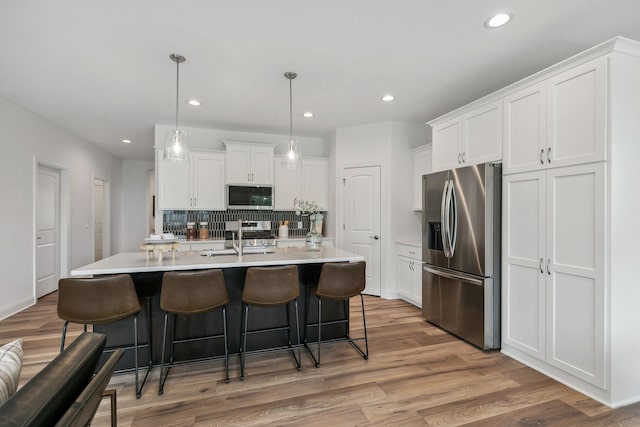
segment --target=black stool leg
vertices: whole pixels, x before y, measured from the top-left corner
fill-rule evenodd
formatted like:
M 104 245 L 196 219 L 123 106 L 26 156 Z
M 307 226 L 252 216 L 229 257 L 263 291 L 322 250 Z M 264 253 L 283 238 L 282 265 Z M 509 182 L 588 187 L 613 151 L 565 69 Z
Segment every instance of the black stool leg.
M 166 346 L 167 330 L 168 318 L 168 314 L 166 311 L 164 317 L 163 336 L 162 347 L 161 360 L 161 364 L 159 388 L 158 394 L 161 395 L 163 394 L 163 386 L 165 381 L 168 374 L 169 368 L 167 368 L 166 375 L 163 376 L 164 372 L 165 352 Z
M 227 323 L 226 306 L 222 306 L 222 310 L 224 334 L 225 361 L 225 382 L 229 384 L 229 355 L 228 348 L 227 327 Z
M 297 350 L 298 356 L 296 362 L 297 368 L 300 372 L 301 368 L 301 351 L 300 347 L 301 347 L 300 337 L 299 318 L 298 305 L 297 300 L 294 300 L 295 314 L 296 328 L 297 346 Z
M 65 340 L 66 336 L 67 328 L 69 322 L 67 321 L 66 320 L 63 326 L 60 350 L 61 354 L 64 349 Z
M 364 305 L 364 299 L 362 294 L 360 294 L 361 304 L 362 310 L 363 326 L 364 330 L 365 346 L 366 351 L 364 357 L 366 359 L 368 359 L 369 350 L 368 348 L 368 344 L 367 331 L 365 314 Z
M 240 379 L 244 381 L 244 373 L 246 353 L 247 332 L 248 326 L 248 304 L 243 303 L 242 322 L 242 330 L 240 350 L 240 360 L 241 374 Z
M 322 322 L 321 318 L 322 318 L 321 314 L 322 310 L 322 301 L 320 297 L 318 297 L 318 303 L 317 301 L 318 311 L 318 333 L 317 350 L 317 354 L 316 367 L 320 367 L 321 349 L 321 334 Z
M 138 386 L 139 382 L 139 378 L 138 376 L 139 372 L 138 355 L 138 337 L 137 312 L 134 316 L 134 352 L 135 374 L 135 384 L 136 398 L 141 398 L 141 391 Z

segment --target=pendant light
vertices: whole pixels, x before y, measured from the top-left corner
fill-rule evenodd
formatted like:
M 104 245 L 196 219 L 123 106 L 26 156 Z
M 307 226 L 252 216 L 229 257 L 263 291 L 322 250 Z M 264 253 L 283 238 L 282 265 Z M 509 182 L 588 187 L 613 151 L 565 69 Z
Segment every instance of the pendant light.
M 187 137 L 186 132 L 178 129 L 179 111 L 179 65 L 186 60 L 184 56 L 177 54 L 171 54 L 170 59 L 176 63 L 176 120 L 175 129 L 167 131 L 165 142 L 164 159 L 178 161 L 183 161 L 188 159 Z
M 283 74 L 289 81 L 289 91 L 290 117 L 289 140 L 287 145 L 287 149 L 282 161 L 282 166 L 293 168 L 298 167 L 300 158 L 300 156 L 297 142 L 293 139 L 292 122 L 293 113 L 292 112 L 292 80 L 298 76 L 295 72 L 287 72 Z

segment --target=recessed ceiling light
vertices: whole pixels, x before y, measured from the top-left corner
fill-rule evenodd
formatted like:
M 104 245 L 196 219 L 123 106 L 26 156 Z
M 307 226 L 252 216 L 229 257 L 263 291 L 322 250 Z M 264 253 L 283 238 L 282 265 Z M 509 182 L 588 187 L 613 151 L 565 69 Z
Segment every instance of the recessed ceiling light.
M 385 95 L 381 98 L 382 101 L 387 102 L 393 101 L 396 98 L 393 95 L 389 94 Z
M 311 112 L 306 112 L 302 115 L 306 118 L 310 118 L 314 116 L 315 115 Z
M 188 100 L 188 104 L 192 106 L 199 106 L 201 105 L 200 101 L 199 101 L 195 99 L 190 99 L 192 100 Z
M 484 26 L 489 29 L 497 28 L 502 26 L 508 23 L 512 19 L 512 15 L 509 13 L 502 12 L 498 13 L 485 21 Z
M 132 141 L 128 139 L 123 139 L 122 142 L 128 144 L 130 144 Z

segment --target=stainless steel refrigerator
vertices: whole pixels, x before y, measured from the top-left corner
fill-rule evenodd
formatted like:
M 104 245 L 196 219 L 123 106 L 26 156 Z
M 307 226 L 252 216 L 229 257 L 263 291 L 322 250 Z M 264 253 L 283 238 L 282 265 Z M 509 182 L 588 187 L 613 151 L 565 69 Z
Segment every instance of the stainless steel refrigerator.
M 488 163 L 423 175 L 423 209 L 422 232 L 423 259 L 422 288 L 423 317 L 430 322 L 483 349 L 496 349 L 500 347 L 500 287 L 501 165 Z

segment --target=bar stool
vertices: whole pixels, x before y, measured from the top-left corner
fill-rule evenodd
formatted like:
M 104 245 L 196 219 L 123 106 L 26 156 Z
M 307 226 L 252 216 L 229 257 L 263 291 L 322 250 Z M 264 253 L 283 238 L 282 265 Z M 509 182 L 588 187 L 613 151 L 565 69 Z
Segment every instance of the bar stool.
M 305 297 L 306 306 L 305 315 L 305 324 L 304 345 L 315 363 L 316 367 L 320 366 L 321 331 L 323 326 L 346 323 L 347 331 L 346 337 L 328 340 L 332 342 L 341 341 L 347 341 L 367 360 L 369 354 L 363 295 L 362 292 L 365 288 L 366 282 L 365 272 L 366 268 L 366 262 L 361 261 L 353 263 L 327 263 L 323 265 L 317 287 L 307 287 Z M 348 307 L 349 299 L 360 294 L 364 332 L 364 337 L 355 338 L 350 337 Z M 343 301 L 347 319 L 326 322 L 322 322 L 322 299 Z M 308 323 L 310 294 L 317 296 L 318 323 Z M 310 327 L 318 327 L 317 342 L 317 359 L 313 353 L 307 340 L 307 333 Z M 354 341 L 365 340 L 365 350 L 363 351 Z
M 290 351 L 294 359 L 297 369 L 301 370 L 300 357 L 300 342 L 297 299 L 299 295 L 298 267 L 296 265 L 277 267 L 252 267 L 247 269 L 242 297 L 242 328 L 240 350 L 241 380 L 243 380 L 246 354 L 271 351 Z M 249 306 L 270 308 L 284 306 L 286 311 L 287 326 L 265 328 L 248 331 Z M 247 351 L 247 336 L 253 334 L 287 330 L 288 338 L 288 345 L 273 347 L 266 349 Z M 295 309 L 296 339 L 296 346 L 291 345 L 291 325 L 289 309 L 292 302 Z M 297 358 L 294 351 L 297 347 Z
M 228 298 L 224 275 L 220 269 L 212 270 L 177 272 L 168 272 L 163 275 L 160 303 L 161 309 L 165 311 L 164 322 L 159 394 L 163 394 L 163 389 L 170 369 L 174 364 L 174 348 L 175 344 L 194 342 L 224 337 L 225 381 L 229 383 L 228 356 L 227 323 L 226 306 Z M 186 316 L 211 312 L 221 307 L 223 330 L 222 334 L 176 340 L 175 333 L 176 315 Z M 172 314 L 172 327 L 170 357 L 169 364 L 165 371 L 165 351 L 167 343 L 167 328 L 169 314 Z M 180 363 L 191 363 L 220 358 L 220 356 L 215 356 L 196 359 Z
M 57 312 L 60 318 L 65 321 L 62 332 L 60 351 L 63 352 L 68 323 L 83 324 L 86 332 L 88 324 L 95 325 L 101 325 L 132 317 L 134 326 L 134 346 L 119 347 L 125 350 L 134 349 L 135 383 L 136 398 L 140 398 L 143 387 L 153 366 L 151 336 L 151 311 L 148 298 L 138 298 L 133 281 L 129 274 L 89 278 L 67 278 L 59 280 Z M 138 313 L 146 306 L 147 316 L 147 343 L 139 345 L 138 340 Z M 144 378 L 140 384 L 139 379 L 139 366 L 138 355 L 140 347 L 148 347 L 148 366 Z M 113 352 L 115 348 L 108 348 L 103 352 Z

